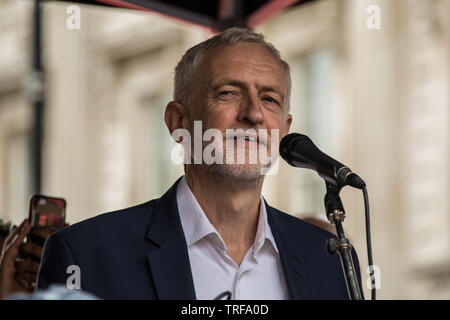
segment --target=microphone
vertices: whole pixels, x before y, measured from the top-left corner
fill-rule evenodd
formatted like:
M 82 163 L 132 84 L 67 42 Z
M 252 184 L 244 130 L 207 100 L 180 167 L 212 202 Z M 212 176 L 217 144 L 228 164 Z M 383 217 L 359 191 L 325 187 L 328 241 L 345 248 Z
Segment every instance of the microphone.
M 342 187 L 346 185 L 361 189 L 365 186 L 365 182 L 356 174 L 351 171 L 348 167 L 325 154 L 317 148 L 310 138 L 304 135 L 296 133 L 292 133 L 287 135 L 281 140 L 279 149 L 281 157 L 288 163 L 293 166 L 315 170 L 319 175 L 329 183 Z

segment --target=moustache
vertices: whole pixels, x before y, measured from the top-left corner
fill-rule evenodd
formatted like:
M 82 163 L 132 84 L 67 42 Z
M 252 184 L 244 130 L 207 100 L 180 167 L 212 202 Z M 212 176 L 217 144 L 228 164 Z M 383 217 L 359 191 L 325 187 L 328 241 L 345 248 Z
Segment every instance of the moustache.
M 232 130 L 225 133 L 225 140 L 235 140 L 239 141 L 240 140 L 252 142 L 255 142 L 264 146 L 267 146 L 268 138 L 267 139 L 267 134 L 259 134 L 259 135 L 253 132 L 243 132 L 243 129 L 232 129 Z

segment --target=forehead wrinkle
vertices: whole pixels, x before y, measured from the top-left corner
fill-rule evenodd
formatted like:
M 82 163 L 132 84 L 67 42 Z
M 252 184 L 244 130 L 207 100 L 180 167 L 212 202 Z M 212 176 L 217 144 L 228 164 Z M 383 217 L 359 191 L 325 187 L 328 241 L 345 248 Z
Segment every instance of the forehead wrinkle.
M 210 88 L 214 91 L 223 86 L 227 85 L 234 86 L 242 88 L 246 88 L 247 86 L 248 85 L 244 82 L 239 80 L 230 79 L 227 78 L 219 80 L 217 82 L 213 81 L 211 81 L 211 85 Z
M 260 59 L 251 59 L 247 53 L 243 54 L 239 52 L 231 54 L 227 51 L 233 47 L 225 47 L 225 50 L 220 50 L 216 47 L 206 54 L 202 60 L 202 70 L 207 76 L 202 78 L 206 81 L 206 86 L 207 90 L 216 89 L 220 86 L 226 84 L 235 85 L 241 87 L 248 87 L 248 82 L 244 79 L 235 79 L 236 75 L 241 76 L 245 76 L 252 75 L 256 80 L 256 86 L 259 91 L 271 91 L 277 94 L 282 98 L 284 103 L 287 92 L 287 88 L 286 73 L 282 66 L 271 53 L 264 48 L 259 52 L 267 52 L 262 56 L 257 54 Z M 267 74 L 276 76 L 269 76 L 264 79 L 274 83 L 261 83 L 261 76 Z M 245 68 L 246 72 L 240 72 Z M 231 73 L 232 77 L 229 76 Z
M 213 91 L 217 90 L 218 89 L 223 86 L 229 85 L 231 86 L 235 86 L 243 89 L 247 89 L 253 84 L 250 84 L 244 81 L 234 79 L 224 78 L 226 79 L 222 79 L 218 80 L 215 84 L 215 81 L 210 81 L 210 85 L 209 88 Z M 260 84 L 257 82 L 255 85 L 256 89 L 257 87 L 258 92 L 272 92 L 278 95 L 284 100 L 285 94 L 284 92 L 279 85 L 272 85 Z

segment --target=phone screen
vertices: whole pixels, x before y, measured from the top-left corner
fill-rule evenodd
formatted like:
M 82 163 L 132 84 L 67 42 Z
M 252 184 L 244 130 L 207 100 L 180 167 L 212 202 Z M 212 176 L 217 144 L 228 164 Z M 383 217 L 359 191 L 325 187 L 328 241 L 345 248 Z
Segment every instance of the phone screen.
M 29 220 L 32 227 L 48 227 L 56 230 L 57 229 L 64 227 L 65 223 L 66 209 L 66 201 L 61 198 L 50 197 L 41 195 L 34 195 L 30 201 L 29 216 Z
M 65 226 L 66 210 L 66 203 L 65 199 L 40 195 L 35 195 L 31 197 L 29 204 L 29 214 L 28 219 L 32 228 L 30 233 L 27 237 L 27 242 L 31 242 L 38 245 L 43 246 L 46 239 L 42 237 L 42 234 L 39 236 L 33 233 L 33 229 L 47 228 L 51 232 L 64 227 Z M 24 254 L 22 258 L 40 263 L 40 257 L 32 254 Z M 31 283 L 31 287 L 35 287 L 35 283 Z

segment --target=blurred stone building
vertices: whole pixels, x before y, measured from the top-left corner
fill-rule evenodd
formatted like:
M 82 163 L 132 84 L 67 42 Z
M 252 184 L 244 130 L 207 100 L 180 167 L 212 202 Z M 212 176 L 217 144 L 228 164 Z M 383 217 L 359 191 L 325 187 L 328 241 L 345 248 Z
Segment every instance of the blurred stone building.
M 258 27 L 291 64 L 293 85 L 292 96 L 293 131 L 305 133 L 325 152 L 345 163 L 364 178 L 368 185 L 371 208 L 372 238 L 375 264 L 381 268 L 381 285 L 377 297 L 384 299 L 450 299 L 450 205 L 449 201 L 450 153 L 449 146 L 450 2 L 445 0 L 319 0 L 288 10 Z M 72 30 L 67 27 L 69 3 L 48 3 L 44 4 L 44 64 L 46 72 L 46 101 L 42 193 L 66 198 L 68 202 L 68 222 L 74 223 L 101 213 L 133 205 L 160 196 L 183 172 L 182 166 L 173 164 L 171 156 L 174 147 L 163 120 L 163 111 L 172 94 L 173 69 L 186 49 L 210 36 L 209 30 L 154 14 L 118 9 L 107 9 L 80 5 L 81 28 Z M 2 0 L 0 4 L 0 218 L 18 223 L 27 216 L 27 204 L 30 194 L 30 142 L 32 111 L 24 85 L 30 69 L 32 1 Z M 291 168 L 281 161 L 279 173 L 267 177 L 263 193 L 270 204 L 282 210 L 301 217 L 312 216 L 323 217 L 324 182 L 313 172 Z M 344 227 L 359 253 L 363 278 L 367 277 L 367 264 L 362 193 L 345 187 L 341 194 L 348 215 Z M 380 28 L 373 28 L 368 22 L 379 8 Z M 371 295 L 365 288 L 366 299 Z

